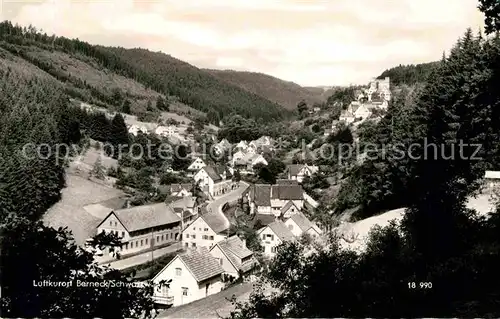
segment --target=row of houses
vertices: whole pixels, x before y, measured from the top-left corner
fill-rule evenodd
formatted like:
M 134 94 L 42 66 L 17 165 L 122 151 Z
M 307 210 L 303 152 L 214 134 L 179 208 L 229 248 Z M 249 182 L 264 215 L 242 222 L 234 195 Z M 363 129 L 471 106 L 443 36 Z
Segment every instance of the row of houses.
M 153 294 L 153 299 L 157 304 L 167 306 L 177 306 L 201 299 L 221 291 L 235 279 L 241 277 L 248 279 L 259 264 L 253 252 L 248 249 L 243 241 L 237 236 L 233 236 L 215 243 L 210 249 L 202 248 L 189 249 L 184 253 L 178 255 L 167 264 L 152 280 L 156 288 Z M 162 281 L 171 280 L 169 286 L 161 285 Z

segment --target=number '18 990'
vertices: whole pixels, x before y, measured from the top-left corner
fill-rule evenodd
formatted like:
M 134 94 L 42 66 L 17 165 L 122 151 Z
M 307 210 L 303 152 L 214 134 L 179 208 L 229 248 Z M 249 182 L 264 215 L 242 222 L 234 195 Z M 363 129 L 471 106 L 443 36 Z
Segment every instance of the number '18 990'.
M 432 282 L 408 282 L 408 288 L 411 289 L 431 289 L 432 287 Z

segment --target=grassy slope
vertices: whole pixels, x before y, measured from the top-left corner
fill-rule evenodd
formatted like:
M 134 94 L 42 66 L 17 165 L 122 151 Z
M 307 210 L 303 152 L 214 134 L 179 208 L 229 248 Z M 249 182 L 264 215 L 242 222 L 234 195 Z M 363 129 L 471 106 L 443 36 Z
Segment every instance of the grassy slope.
M 304 99 L 310 106 L 314 103 L 320 103 L 326 101 L 326 97 L 323 95 L 324 91 L 322 88 L 305 88 L 293 82 L 289 82 L 263 73 L 237 71 L 229 70 L 218 70 L 206 69 L 206 71 L 220 79 L 250 92 L 257 94 L 283 106 L 290 110 L 294 110 L 299 102 Z

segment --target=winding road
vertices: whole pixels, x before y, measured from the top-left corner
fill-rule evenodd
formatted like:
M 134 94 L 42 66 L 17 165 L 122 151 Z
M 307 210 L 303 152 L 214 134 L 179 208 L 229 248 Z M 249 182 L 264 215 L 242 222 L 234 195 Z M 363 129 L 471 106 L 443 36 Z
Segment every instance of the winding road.
M 239 181 L 239 186 L 238 188 L 227 193 L 216 197 L 212 201 L 211 200 L 207 206 L 208 211 L 210 212 L 214 212 L 216 211 L 222 214 L 222 207 L 224 204 L 238 200 L 241 196 L 247 189 L 249 186 L 249 184 L 243 181 Z

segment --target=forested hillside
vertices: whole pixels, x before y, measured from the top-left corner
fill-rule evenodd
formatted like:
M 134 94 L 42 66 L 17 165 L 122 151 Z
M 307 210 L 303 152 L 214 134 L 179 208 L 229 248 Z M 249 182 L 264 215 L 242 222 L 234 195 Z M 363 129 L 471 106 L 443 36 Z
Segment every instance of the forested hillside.
M 485 169 L 499 170 L 500 104 L 500 37 L 476 35 L 469 29 L 444 59 L 438 63 L 421 85 L 400 91 L 394 98 L 384 118 L 359 128 L 361 147 L 356 152 L 370 152 L 363 162 L 345 152 L 328 163 L 333 168 L 339 168 L 342 156 L 347 168 L 339 175 L 347 178 L 333 207 L 340 214 L 348 208 L 360 207 L 358 218 L 376 215 L 388 209 L 401 208 L 402 219 L 384 228 L 375 228 L 368 237 L 366 250 L 358 253 L 344 249 L 340 243 L 352 242 L 339 232 L 327 248 L 313 251 L 304 243 L 287 243 L 280 249 L 264 278 L 279 292 L 271 295 L 262 290 L 252 294 L 248 303 L 238 306 L 231 318 L 252 318 L 272 315 L 279 318 L 380 317 L 500 317 L 498 271 L 500 264 L 500 206 L 488 213 L 467 208 L 467 200 L 478 193 L 482 184 Z M 353 145 L 357 142 L 344 130 L 332 136 L 332 142 Z M 331 218 L 329 209 L 319 209 L 315 214 L 324 214 Z
M 376 78 L 378 79 L 382 79 L 386 77 L 390 77 L 391 85 L 398 85 L 403 84 L 412 85 L 416 83 L 420 83 L 425 82 L 427 78 L 432 71 L 438 64 L 438 62 L 429 62 L 420 64 L 400 65 L 383 71 L 381 75 Z
M 149 101 L 155 101 L 161 94 L 171 101 L 178 101 L 203 112 L 215 112 L 221 118 L 229 114 L 236 113 L 245 117 L 270 121 L 282 118 L 287 114 L 281 106 L 264 98 L 218 79 L 206 72 L 168 55 L 143 49 L 130 49 L 95 46 L 79 40 L 42 34 L 33 27 L 25 28 L 14 26 L 9 22 L 2 22 L 0 26 L 0 47 L 8 51 L 13 55 L 26 61 L 56 78 L 65 85 L 66 92 L 74 97 L 106 107 L 110 106 L 121 107 L 126 99 L 132 100 L 132 109 L 137 108 L 144 112 Z
M 268 75 L 262 73 L 227 70 L 217 70 L 207 69 L 206 71 L 218 78 L 226 82 L 239 87 L 245 90 L 267 98 L 269 100 L 279 104 L 290 110 L 295 110 L 300 101 L 305 100 L 307 104 L 311 106 L 315 103 L 321 103 L 327 101 L 324 95 L 324 91 L 321 87 L 316 90 L 303 87 L 295 83 L 287 81 Z

